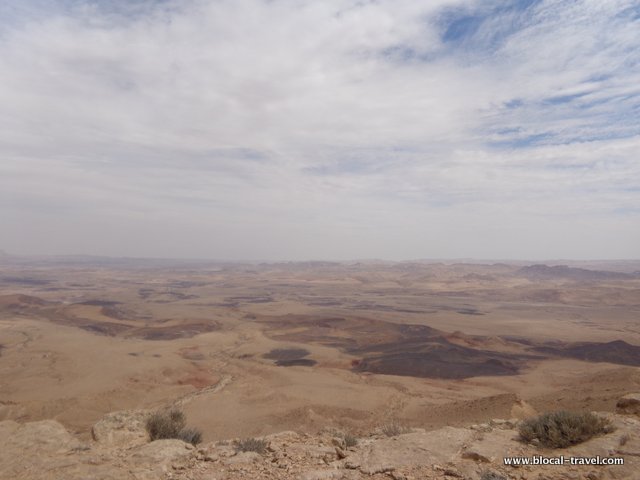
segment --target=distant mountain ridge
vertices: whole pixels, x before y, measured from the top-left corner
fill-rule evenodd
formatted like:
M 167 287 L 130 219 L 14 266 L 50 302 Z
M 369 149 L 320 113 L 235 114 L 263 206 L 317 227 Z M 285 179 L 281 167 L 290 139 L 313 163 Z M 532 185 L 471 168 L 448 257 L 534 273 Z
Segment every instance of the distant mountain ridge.
M 570 267 L 566 265 L 562 265 L 550 266 L 542 264 L 527 266 L 521 268 L 516 272 L 520 275 L 530 279 L 540 279 L 561 278 L 581 281 L 598 280 L 619 280 L 634 278 L 635 275 L 619 272 L 596 270 L 591 270 L 582 268 Z

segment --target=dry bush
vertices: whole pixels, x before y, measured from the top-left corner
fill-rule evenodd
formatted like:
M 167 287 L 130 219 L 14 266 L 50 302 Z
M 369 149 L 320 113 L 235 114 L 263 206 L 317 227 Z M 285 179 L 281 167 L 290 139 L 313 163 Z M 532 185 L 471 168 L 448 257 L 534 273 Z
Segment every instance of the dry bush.
M 541 415 L 521 422 L 519 429 L 520 438 L 527 442 L 538 441 L 540 445 L 550 448 L 562 448 L 581 443 L 595 436 L 613 431 L 610 421 L 591 413 L 587 413 L 563 411 L 558 411 Z
M 383 434 L 389 437 L 393 437 L 402 434 L 411 432 L 410 428 L 395 422 L 391 422 L 382 426 L 381 430 Z
M 350 447 L 355 447 L 358 443 L 358 438 L 353 435 L 349 433 L 346 433 L 342 435 L 344 442 L 345 447 L 349 448 Z
M 172 409 L 167 411 L 153 413 L 147 420 L 146 425 L 146 429 L 152 442 L 159 439 L 180 439 L 194 445 L 200 443 L 202 436 L 201 432 L 192 428 L 185 428 L 186 424 L 186 418 L 182 411 L 176 409 Z
M 190 443 L 194 445 L 201 443 L 202 439 L 202 433 L 198 430 L 194 428 L 185 428 L 180 431 L 178 438 L 185 442 Z
M 263 439 L 251 438 L 245 438 L 247 439 L 242 439 L 236 442 L 236 447 L 237 451 L 242 452 L 254 452 L 262 454 L 266 451 L 268 445 L 267 441 Z
M 158 412 L 154 413 L 147 419 L 146 428 L 151 440 L 177 438 L 178 434 L 186 426 L 186 420 L 183 412 L 176 410 L 172 410 L 165 412 Z
M 630 439 L 631 438 L 629 434 L 628 433 L 623 435 L 619 438 L 619 446 L 623 446 L 627 444 L 627 443 Z
M 481 475 L 480 480 L 507 480 L 507 477 L 504 476 L 500 474 L 493 472 L 489 470 L 485 470 Z

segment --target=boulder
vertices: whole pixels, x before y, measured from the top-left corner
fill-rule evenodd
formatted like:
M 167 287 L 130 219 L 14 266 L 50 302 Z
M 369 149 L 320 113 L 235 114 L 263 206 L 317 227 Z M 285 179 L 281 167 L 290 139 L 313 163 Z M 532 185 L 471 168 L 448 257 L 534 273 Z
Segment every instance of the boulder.
M 339 480 L 344 479 L 347 473 L 343 471 L 333 469 L 331 470 L 311 470 L 303 473 L 299 476 L 299 480 Z
M 47 420 L 22 424 L 11 421 L 0 422 L 0 479 L 36 480 L 57 478 L 47 472 L 67 467 L 65 478 L 73 480 L 79 478 L 68 467 L 77 465 L 77 459 L 89 450 L 59 423 L 53 420 Z
M 400 467 L 405 467 L 419 465 L 431 465 L 437 463 L 445 463 L 458 459 L 460 445 L 467 444 L 471 441 L 474 434 L 472 430 L 462 428 L 447 427 L 426 433 L 408 433 L 389 438 L 385 438 L 364 446 L 344 460 L 346 468 L 357 469 L 366 474 L 389 473 Z
M 504 456 L 514 455 L 518 455 L 518 449 L 522 446 L 517 440 L 517 434 L 514 430 L 500 429 L 495 429 L 490 432 L 480 435 L 467 444 L 461 452 L 461 459 L 470 460 L 477 463 L 499 463 Z
M 624 396 L 620 398 L 617 402 L 616 407 L 616 412 L 622 414 L 627 414 L 640 415 L 640 393 L 633 393 Z
M 151 442 L 135 449 L 131 456 L 135 463 L 147 463 L 152 465 L 155 463 L 166 463 L 191 454 L 194 450 L 193 446 L 181 440 L 173 439 L 163 439 Z
M 94 440 L 100 444 L 110 446 L 131 447 L 148 443 L 149 439 L 145 426 L 148 417 L 151 412 L 144 410 L 137 410 L 133 411 L 121 411 L 108 414 L 95 424 L 92 428 L 92 435 Z
M 5 422 L 0 422 L 0 425 L 4 424 L 0 429 L 3 434 L 0 437 L 0 450 L 5 450 L 11 447 L 18 449 L 22 448 L 34 455 L 50 454 L 69 451 L 80 446 L 81 442 L 79 441 L 66 430 L 64 426 L 54 420 L 44 420 L 40 421 L 27 423 L 21 425 L 11 421 Z

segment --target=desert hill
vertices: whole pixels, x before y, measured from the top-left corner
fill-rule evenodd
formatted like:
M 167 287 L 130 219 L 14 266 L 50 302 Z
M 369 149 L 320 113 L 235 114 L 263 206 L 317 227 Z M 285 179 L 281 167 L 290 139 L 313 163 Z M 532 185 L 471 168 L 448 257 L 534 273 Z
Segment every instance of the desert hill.
M 562 279 L 567 279 L 577 281 L 616 280 L 632 278 L 635 276 L 627 273 L 609 271 L 595 270 L 581 268 L 571 267 L 564 265 L 549 266 L 542 264 L 521 267 L 516 273 L 530 279 L 551 279 L 555 278 Z

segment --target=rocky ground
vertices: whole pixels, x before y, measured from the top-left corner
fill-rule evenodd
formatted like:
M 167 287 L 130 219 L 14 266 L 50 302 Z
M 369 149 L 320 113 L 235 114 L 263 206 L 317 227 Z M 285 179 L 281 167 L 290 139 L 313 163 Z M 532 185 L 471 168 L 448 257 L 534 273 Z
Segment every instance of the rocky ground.
M 417 429 L 389 437 L 381 431 L 358 439 L 356 446 L 347 446 L 341 432 L 328 430 L 314 435 L 283 432 L 265 437 L 268 446 L 263 453 L 238 452 L 234 440 L 201 444 L 196 447 L 178 440 L 159 440 L 150 442 L 144 427 L 149 411 L 126 411 L 109 414 L 93 427 L 91 440 L 86 442 L 71 434 L 58 422 L 50 420 L 20 424 L 13 421 L 0 421 L 0 479 L 131 480 L 169 479 L 182 480 L 284 479 L 308 480 L 405 479 L 467 479 L 471 480 L 542 479 L 592 480 L 640 478 L 640 395 L 629 395 L 618 401 L 618 413 L 601 413 L 612 420 L 616 431 L 567 449 L 547 450 L 520 442 L 518 438 L 516 420 L 494 420 L 489 423 L 460 428 L 447 427 L 431 431 Z M 576 457 L 624 457 L 624 466 L 504 466 L 504 456 L 534 457 L 534 455 Z

